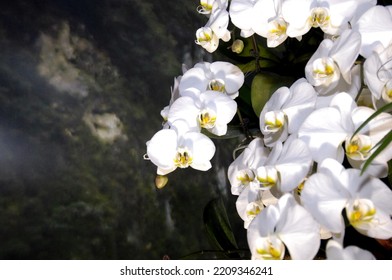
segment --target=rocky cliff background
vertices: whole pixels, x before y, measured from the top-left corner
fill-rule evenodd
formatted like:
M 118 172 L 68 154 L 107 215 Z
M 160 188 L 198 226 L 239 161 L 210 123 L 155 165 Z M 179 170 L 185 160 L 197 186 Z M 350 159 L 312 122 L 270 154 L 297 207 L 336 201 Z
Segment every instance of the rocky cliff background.
M 225 167 L 231 162 L 230 150 L 218 149 L 213 170 L 206 172 L 195 172 L 191 170 L 181 170 L 169 176 L 169 185 L 159 191 L 154 185 L 155 171 L 153 164 L 143 159 L 145 144 L 161 126 L 160 111 L 168 102 L 173 78 L 181 73 L 181 64 L 186 62 L 190 66 L 203 59 L 212 59 L 194 44 L 194 32 L 207 21 L 196 12 L 197 0 L 168 1 L 108 0 L 16 0 L 0 2 L 0 259 L 160 259 L 164 257 L 175 258 L 213 258 L 217 256 L 198 251 L 212 249 L 204 229 L 202 214 L 204 206 L 214 197 L 222 197 L 232 212 L 233 227 L 241 230 L 242 223 L 233 209 L 234 203 L 228 192 Z

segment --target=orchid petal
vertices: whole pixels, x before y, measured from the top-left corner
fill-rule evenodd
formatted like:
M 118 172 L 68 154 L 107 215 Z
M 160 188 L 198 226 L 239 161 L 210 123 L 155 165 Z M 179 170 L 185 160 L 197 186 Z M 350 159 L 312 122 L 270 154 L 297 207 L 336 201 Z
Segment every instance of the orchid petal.
M 216 149 L 214 144 L 211 139 L 203 134 L 196 132 L 190 132 L 184 135 L 184 142 L 191 142 L 193 161 L 191 167 L 198 170 L 205 171 L 211 168 L 211 164 L 210 161 L 214 155 Z
M 362 44 L 360 54 L 366 58 L 368 58 L 371 54 L 373 49 L 380 43 L 385 47 L 389 45 L 392 39 L 392 18 L 391 13 L 386 7 L 377 5 L 371 8 L 364 13 L 359 19 L 354 26 L 353 29 L 357 31 L 361 34 L 362 40 Z
M 322 173 L 315 173 L 306 180 L 304 188 L 301 193 L 301 202 L 319 223 L 323 225 L 329 230 L 334 233 L 340 233 L 344 227 L 343 219 L 341 213 L 347 202 L 349 195 L 345 188 L 338 182 L 332 178 Z
M 278 206 L 281 212 L 280 220 L 276 227 L 276 231 L 281 240 L 284 242 L 290 253 L 291 258 L 294 260 L 298 260 L 313 259 L 318 251 L 320 244 L 319 226 L 310 214 L 310 213 L 297 203 L 295 201 L 292 195 L 286 194 L 279 199 Z
M 302 140 L 298 139 L 294 139 L 293 141 L 285 143 L 281 156 L 276 163 L 276 168 L 280 174 L 280 188 L 282 192 L 288 192 L 292 190 L 298 186 L 308 173 L 312 162 L 311 155 L 309 150 L 306 145 Z
M 340 70 L 343 77 L 347 82 L 347 83 L 351 83 L 351 76 L 350 70 L 354 64 L 354 63 L 358 56 L 361 44 L 361 37 L 359 33 L 351 30 L 345 30 L 340 36 L 334 44 L 330 51 L 330 55 L 338 65 Z
M 308 21 L 313 0 L 286 0 L 282 2 L 282 14 L 284 19 L 289 23 L 287 31 L 288 36 L 293 38 L 294 37 L 302 36 L 310 30 L 311 26 Z
M 151 139 L 147 144 L 147 154 L 149 158 L 155 165 L 159 167 L 158 171 L 160 175 L 164 175 L 174 170 L 175 168 L 173 160 L 175 156 L 177 147 L 177 134 L 174 130 L 168 129 L 164 129 L 157 132 Z
M 317 110 L 310 114 L 299 129 L 298 134 L 298 138 L 304 141 L 309 147 L 313 158 L 316 162 L 320 162 L 324 159 L 330 157 L 342 161 L 343 159 L 343 150 L 341 146 L 347 135 L 345 127 L 341 124 L 342 120 L 341 113 L 335 108 L 332 107 L 328 108 L 322 108 Z
M 370 252 L 366 250 L 360 248 L 356 246 L 349 246 L 345 248 L 339 243 L 338 242 L 334 240 L 329 240 L 326 246 L 326 255 L 328 260 L 375 260 L 375 259 L 374 255 Z

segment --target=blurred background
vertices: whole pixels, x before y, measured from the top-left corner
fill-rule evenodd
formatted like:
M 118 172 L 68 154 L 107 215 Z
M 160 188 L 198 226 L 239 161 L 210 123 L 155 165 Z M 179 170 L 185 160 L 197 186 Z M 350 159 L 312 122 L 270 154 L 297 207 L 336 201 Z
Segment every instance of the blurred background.
M 235 141 L 216 142 L 217 152 L 213 160 L 213 168 L 207 172 L 196 172 L 190 169 L 179 170 L 169 176 L 169 184 L 162 189 L 156 189 L 154 182 L 156 168 L 152 163 L 143 159 L 146 149 L 146 143 L 161 126 L 160 110 L 168 104 L 174 77 L 182 74 L 181 67 L 183 62 L 190 67 L 198 61 L 213 59 L 194 43 L 196 30 L 207 22 L 206 18 L 196 12 L 199 0 L 160 1 L 156 0 L 16 0 L 0 2 L 0 259 L 111 259 L 216 258 L 215 249 L 208 237 L 203 220 L 203 209 L 211 199 L 220 198 L 225 206 L 239 245 L 246 247 L 246 233 L 235 210 L 235 198 L 230 193 L 226 175 Z

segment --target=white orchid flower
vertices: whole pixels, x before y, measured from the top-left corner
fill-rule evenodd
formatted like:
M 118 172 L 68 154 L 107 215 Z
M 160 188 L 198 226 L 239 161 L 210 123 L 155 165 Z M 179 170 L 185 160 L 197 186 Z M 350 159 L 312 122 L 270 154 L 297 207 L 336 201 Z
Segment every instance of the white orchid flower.
M 340 79 L 335 88 L 329 94 L 325 95 L 318 94 L 315 107 L 318 108 L 328 107 L 334 97 L 342 92 L 346 92 L 351 96 L 353 100 L 361 100 L 356 103 L 358 104 L 362 101 L 365 96 L 365 91 L 362 87 L 362 65 L 354 65 L 351 70 L 351 82 L 350 84 L 345 81 L 345 79 Z M 369 104 L 371 105 L 371 101 Z
M 353 29 L 361 34 L 362 40 L 361 46 L 360 53 L 363 57 L 368 58 L 372 53 L 376 46 L 381 43 L 385 48 L 391 44 L 392 38 L 392 6 L 378 6 L 373 7 L 369 9 L 359 18 L 357 22 L 353 23 Z
M 361 42 L 361 37 L 359 33 L 349 30 L 345 30 L 335 42 L 329 39 L 324 39 L 320 44 L 318 48 L 308 62 L 305 68 L 305 75 L 310 84 L 314 85 L 318 94 L 328 94 L 333 93 L 337 86 L 341 77 L 349 84 L 351 84 L 351 70 L 358 56 Z
M 217 61 L 212 63 L 206 62 L 201 62 L 196 64 L 184 74 L 179 85 L 179 90 L 181 95 L 196 95 L 200 92 L 203 92 L 207 90 L 212 90 L 221 92 L 228 95 L 233 99 L 239 95 L 239 90 L 242 86 L 244 82 L 244 75 L 240 68 L 229 62 Z M 197 89 L 192 91 L 191 89 Z
M 313 174 L 306 180 L 304 188 L 301 193 L 301 200 L 304 207 L 310 211 L 315 219 L 334 234 L 344 234 L 345 228 L 342 212 L 344 210 L 348 221 L 357 231 L 369 237 L 381 239 L 388 239 L 392 237 L 392 221 L 390 216 L 392 215 L 392 190 L 379 179 L 365 174 L 361 176 L 359 169 L 345 169 L 340 163 L 333 159 L 327 159 L 320 163 L 317 173 Z
M 365 107 L 358 107 L 352 98 L 346 93 L 343 92 L 336 95 L 332 100 L 329 107 L 321 108 L 314 111 L 307 117 L 299 129 L 298 133 L 298 137 L 306 143 L 311 151 L 313 160 L 319 163 L 327 158 L 333 158 L 342 163 L 346 153 L 352 164 L 357 167 L 361 164 L 371 155 L 373 146 L 387 134 L 392 126 L 392 116 L 386 113 L 381 114 L 372 120 L 361 132 L 352 138 L 354 132 L 375 110 Z M 387 173 L 386 160 L 383 164 L 379 163 L 391 156 L 392 151 L 388 146 L 371 165 L 367 172 L 378 177 L 385 177 Z M 345 152 L 342 145 L 345 140 Z
M 259 188 L 254 188 L 250 186 L 243 188 L 236 201 L 236 209 L 238 214 L 244 222 L 244 228 L 247 229 L 252 221 L 264 208 L 268 206 L 277 204 L 278 200 L 275 196 L 273 196 L 269 190 L 262 190 Z
M 275 47 L 279 45 L 285 41 L 288 36 L 286 32 L 288 24 L 284 19 L 281 13 L 281 0 L 260 0 L 255 3 L 253 11 L 256 16 L 251 20 L 253 20 L 253 24 L 252 28 L 255 33 L 267 39 L 267 47 Z
M 392 129 L 392 116 L 387 113 L 382 113 L 375 118 L 356 135 L 345 140 L 345 149 L 348 160 L 352 167 L 361 169 L 364 162 L 372 154 L 376 144 Z M 385 147 L 383 151 L 373 159 L 366 172 L 367 173 L 376 177 L 382 178 L 388 176 L 388 161 L 392 159 L 392 142 L 389 145 Z M 359 127 L 363 122 L 373 114 L 376 110 L 363 106 L 361 106 L 353 110 L 352 117 L 355 128 Z
M 244 222 L 244 228 L 247 229 L 251 221 L 264 209 L 264 205 L 262 199 L 262 195 L 263 191 L 248 187 L 243 189 L 243 191 L 239 195 L 236 202 L 236 209 L 239 215 Z
M 294 260 L 298 260 L 302 259 L 307 260 L 313 259 L 317 252 L 320 245 L 319 230 L 319 226 L 310 213 L 297 203 L 291 194 L 286 194 L 278 200 L 277 205 L 270 205 L 263 210 L 256 216 L 250 224 L 247 231 L 247 238 L 250 250 L 252 255 L 252 259 L 279 260 L 284 258 L 287 246 L 290 256 Z
M 288 192 L 291 192 L 298 187 L 308 174 L 311 168 L 312 162 L 312 157 L 310 152 L 305 143 L 301 140 L 291 135 L 284 144 L 277 142 L 265 162 L 257 167 L 256 172 L 256 179 L 259 184 L 261 189 L 268 189 L 275 197 L 279 197 Z
M 215 144 L 206 136 L 198 132 L 188 130 L 186 122 L 178 121 L 173 123 L 170 129 L 163 129 L 159 131 L 146 143 L 147 147 L 147 153 L 148 157 L 157 167 L 157 175 L 165 175 L 173 171 L 178 168 L 184 168 L 191 167 L 198 170 L 205 171 L 211 168 L 210 160 L 211 160 L 215 152 Z
M 352 112 L 356 106 L 354 100 L 346 93 L 338 93 L 332 100 L 329 107 L 321 108 L 316 110 L 309 115 L 299 129 L 298 134 L 299 139 L 302 139 L 308 146 L 311 152 L 314 161 L 319 162 L 326 158 L 333 158 L 341 162 L 343 161 L 344 155 L 343 147 L 341 145 L 345 139 L 355 131 L 355 127 L 351 118 Z
M 322 29 L 324 33 L 332 35 L 337 35 L 349 27 L 348 23 L 357 13 L 361 13 L 366 8 L 375 5 L 376 1 L 372 0 L 284 0 L 282 3 L 282 11 L 283 17 L 288 23 L 287 34 L 291 37 L 296 37 L 304 35 L 313 27 Z
M 172 123 L 180 119 L 184 120 L 189 124 L 190 129 L 199 131 L 203 128 L 216 135 L 219 136 L 225 135 L 227 131 L 227 125 L 233 118 L 237 111 L 237 103 L 232 99 L 226 95 L 222 94 L 219 92 L 210 90 L 202 93 L 196 99 L 188 96 L 183 96 L 179 98 L 171 105 L 168 117 L 168 122 Z
M 373 50 L 372 54 L 365 60 L 364 67 L 364 80 L 368 87 L 372 95 L 372 99 L 374 107 L 378 108 L 388 103 L 392 102 L 392 43 L 385 48 L 382 44 L 378 44 Z
M 356 246 L 348 246 L 344 248 L 343 247 L 340 243 L 332 239 L 330 240 L 329 240 L 326 246 L 326 254 L 327 260 L 375 260 L 375 259 L 374 255 L 370 252 L 366 250 L 360 248 Z
M 249 187 L 255 189 L 259 189 L 258 184 L 256 180 L 256 168 L 262 165 L 266 160 L 269 154 L 270 150 L 264 146 L 262 138 L 254 138 L 249 144 L 235 160 L 229 165 L 228 170 L 228 177 L 231 187 L 231 193 L 234 195 L 239 195 L 245 188 Z
M 207 51 L 211 53 L 215 51 L 218 48 L 219 44 L 219 39 L 217 36 L 210 27 L 200 27 L 196 32 L 196 44 L 200 45 L 202 47 Z
M 285 142 L 289 134 L 297 133 L 299 127 L 307 116 L 314 110 L 317 95 L 313 87 L 303 78 L 296 81 L 290 88 L 282 87 L 275 91 L 263 108 L 259 118 L 260 120 L 260 129 L 264 136 L 264 142 L 266 146 L 273 147 L 277 141 Z
M 224 8 L 218 8 L 214 10 L 205 26 L 200 28 L 196 32 L 196 44 L 200 45 L 210 53 L 214 52 L 219 46 L 219 38 L 226 42 L 230 40 L 231 35 L 227 28 L 229 23 L 229 15 L 228 11 Z

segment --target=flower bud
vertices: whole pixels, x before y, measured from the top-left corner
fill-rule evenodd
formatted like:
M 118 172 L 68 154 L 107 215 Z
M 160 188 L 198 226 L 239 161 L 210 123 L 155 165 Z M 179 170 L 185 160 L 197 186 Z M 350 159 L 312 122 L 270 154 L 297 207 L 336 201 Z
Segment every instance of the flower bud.
M 157 175 L 155 179 L 155 184 L 158 189 L 160 189 L 164 187 L 166 186 L 164 185 L 166 185 L 168 181 L 168 177 L 163 175 Z
M 236 53 L 239 54 L 243 51 L 244 47 L 244 44 L 242 40 L 238 39 L 234 41 L 231 47 L 231 50 Z

